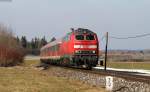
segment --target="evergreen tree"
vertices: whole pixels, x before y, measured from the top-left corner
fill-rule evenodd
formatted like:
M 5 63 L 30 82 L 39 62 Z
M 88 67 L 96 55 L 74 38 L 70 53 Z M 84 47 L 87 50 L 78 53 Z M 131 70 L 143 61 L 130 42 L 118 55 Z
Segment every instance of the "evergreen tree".
M 38 47 L 38 40 L 36 36 L 34 39 L 35 49 L 39 48 Z
M 19 44 L 20 42 L 20 40 L 18 36 L 17 35 L 16 40 Z
M 27 41 L 25 36 L 22 36 L 21 40 L 21 44 L 23 48 L 27 48 Z
M 31 48 L 34 49 L 35 49 L 35 43 L 34 39 L 32 39 L 30 45 L 31 43 Z
M 52 42 L 56 40 L 56 39 L 57 38 L 53 37 L 50 42 Z
M 40 46 L 41 47 L 47 44 L 47 42 L 45 38 L 45 36 L 41 39 Z

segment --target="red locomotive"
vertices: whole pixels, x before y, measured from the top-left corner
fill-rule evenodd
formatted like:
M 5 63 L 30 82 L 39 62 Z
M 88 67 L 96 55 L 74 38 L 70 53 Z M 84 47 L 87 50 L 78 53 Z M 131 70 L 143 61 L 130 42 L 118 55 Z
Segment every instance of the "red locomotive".
M 99 42 L 96 33 L 93 32 L 87 29 L 79 28 L 76 30 L 72 29 L 72 32 L 69 33 L 61 39 L 53 41 L 41 48 L 41 62 L 43 63 L 52 64 L 56 64 L 66 66 L 75 66 L 79 67 L 83 66 L 87 68 L 95 67 L 97 65 L 99 56 Z

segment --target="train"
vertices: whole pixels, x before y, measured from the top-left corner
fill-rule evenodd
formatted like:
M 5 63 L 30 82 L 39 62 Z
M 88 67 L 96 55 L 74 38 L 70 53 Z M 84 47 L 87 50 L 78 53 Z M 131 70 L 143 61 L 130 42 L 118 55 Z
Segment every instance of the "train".
M 81 67 L 85 68 L 90 69 L 98 64 L 99 56 L 99 43 L 98 38 L 96 33 L 88 29 L 80 28 L 76 28 L 78 29 L 71 28 L 71 32 L 68 33 L 63 37 L 59 39 L 53 40 L 55 41 L 50 42 L 44 46 L 40 49 L 40 57 L 41 63 L 50 64 L 52 64 L 64 66 L 77 67 Z

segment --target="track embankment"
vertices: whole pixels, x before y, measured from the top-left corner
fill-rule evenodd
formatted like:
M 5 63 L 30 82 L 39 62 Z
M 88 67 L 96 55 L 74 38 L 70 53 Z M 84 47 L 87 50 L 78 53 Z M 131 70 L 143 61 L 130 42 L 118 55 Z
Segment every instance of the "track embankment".
M 93 86 L 94 87 L 106 88 L 108 90 L 112 92 L 150 92 L 150 82 L 149 77 L 144 76 L 146 77 L 136 75 L 136 73 L 133 73 L 131 74 L 127 72 L 126 73 L 124 72 L 105 71 L 96 70 L 93 71 L 70 68 L 55 66 L 50 65 L 46 65 L 45 68 L 38 67 L 37 69 L 39 69 L 43 72 L 46 72 L 46 74 L 51 75 L 57 76 L 58 77 L 62 77 L 66 78 L 70 80 L 78 80 L 84 83 L 85 84 L 89 84 Z
M 136 80 L 136 76 L 132 77 L 131 77 L 127 74 L 128 75 L 124 75 L 120 73 L 117 73 L 113 74 L 115 73 L 108 71 L 110 72 L 105 73 L 104 70 L 102 73 L 102 71 L 98 73 L 98 71 L 93 71 L 77 69 L 63 67 L 53 66 L 49 66 L 49 68 L 44 72 L 49 72 L 50 75 L 54 75 L 58 77 L 64 77 L 71 80 L 79 80 L 83 82 L 84 83 L 89 84 L 93 86 L 106 88 L 108 90 L 114 92 L 150 92 L 150 82 L 145 82 L 147 81 L 146 80 L 148 81 L 148 79 L 142 78 L 144 79 L 137 78 Z M 107 80 L 108 76 L 109 77 L 113 78 L 111 80 Z M 118 76 L 119 75 L 121 76 Z

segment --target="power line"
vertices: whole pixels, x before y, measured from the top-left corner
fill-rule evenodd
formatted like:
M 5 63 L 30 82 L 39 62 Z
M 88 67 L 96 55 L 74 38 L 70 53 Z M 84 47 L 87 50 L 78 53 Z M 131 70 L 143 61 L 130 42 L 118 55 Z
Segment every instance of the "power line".
M 12 0 L 0 0 L 0 2 L 12 2 Z
M 145 34 L 139 35 L 126 37 L 121 37 L 109 36 L 110 38 L 117 39 L 126 39 L 139 38 L 149 36 L 150 36 L 150 33 Z

